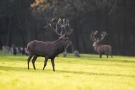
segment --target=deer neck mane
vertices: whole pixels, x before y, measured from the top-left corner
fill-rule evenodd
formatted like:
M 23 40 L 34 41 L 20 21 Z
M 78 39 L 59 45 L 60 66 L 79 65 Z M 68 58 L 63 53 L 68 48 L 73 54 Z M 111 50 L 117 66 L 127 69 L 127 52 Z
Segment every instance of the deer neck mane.
M 54 42 L 56 45 L 56 49 L 61 52 L 63 52 L 65 50 L 66 46 L 63 40 L 59 39 Z
M 93 46 L 96 51 L 100 45 L 101 44 L 97 43 Z

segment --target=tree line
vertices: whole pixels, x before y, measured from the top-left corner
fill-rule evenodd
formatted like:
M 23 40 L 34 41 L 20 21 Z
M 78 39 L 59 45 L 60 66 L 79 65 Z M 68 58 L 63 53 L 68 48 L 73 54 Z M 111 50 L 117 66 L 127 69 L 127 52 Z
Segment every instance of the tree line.
M 0 44 L 1 48 L 4 45 L 10 46 L 14 44 L 18 46 L 26 46 L 28 42 L 29 42 L 33 40 L 52 41 L 59 37 L 53 32 L 48 28 L 44 28 L 45 25 L 53 18 L 68 18 L 70 22 L 71 27 L 74 31 L 71 36 L 72 46 L 68 47 L 68 52 L 74 52 L 72 51 L 77 50 L 81 53 L 96 53 L 93 48 L 92 46 L 93 42 L 90 39 L 90 33 L 93 31 L 100 31 L 98 32 L 106 31 L 108 34 L 104 39 L 101 44 L 108 44 L 112 46 L 113 54 L 120 55 L 134 55 L 135 51 L 135 37 L 134 33 L 135 25 L 135 10 L 134 12 L 135 5 L 135 1 L 133 0 L 1 0 L 0 3 Z M 98 37 L 100 36 L 99 34 Z

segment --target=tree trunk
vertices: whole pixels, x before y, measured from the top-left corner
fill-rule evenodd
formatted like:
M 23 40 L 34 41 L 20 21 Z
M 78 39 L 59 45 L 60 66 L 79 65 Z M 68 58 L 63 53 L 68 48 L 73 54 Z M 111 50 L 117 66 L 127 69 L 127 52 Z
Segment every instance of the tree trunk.
M 37 35 L 34 21 L 34 19 L 31 15 L 30 20 L 28 28 L 29 26 L 28 30 L 27 34 L 28 32 L 28 42 L 29 42 L 33 40 L 37 39 Z
M 8 19 L 9 23 L 8 21 L 8 29 L 7 27 L 8 31 L 6 44 L 7 46 L 11 46 L 12 40 L 12 19 L 14 18 L 10 17 Z
M 18 28 L 18 32 L 19 32 L 21 39 L 22 37 L 22 42 L 23 46 L 26 46 L 26 41 L 25 40 L 24 33 L 20 30 Z
M 79 29 L 78 30 L 80 31 L 77 31 L 81 33 L 79 33 L 82 45 L 81 47 L 83 47 L 81 49 L 83 53 L 88 53 L 88 50 L 86 46 L 86 42 L 87 42 L 84 38 L 83 31 L 81 30 L 83 30 L 81 25 L 79 25 Z
M 73 30 L 72 36 L 72 40 L 73 50 L 76 50 L 80 51 L 79 46 L 79 40 L 78 33 L 79 31 L 77 27 L 77 20 L 75 19 L 71 21 L 71 27 Z

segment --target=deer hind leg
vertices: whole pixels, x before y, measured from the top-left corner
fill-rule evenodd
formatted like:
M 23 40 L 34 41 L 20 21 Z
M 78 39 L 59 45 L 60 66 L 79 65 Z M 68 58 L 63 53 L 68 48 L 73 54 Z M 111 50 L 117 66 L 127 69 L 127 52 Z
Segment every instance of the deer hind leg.
M 46 55 L 45 59 L 43 69 L 43 71 L 46 65 L 47 65 L 48 57 Z
M 110 52 L 111 58 L 113 58 L 112 52 L 111 54 Z
M 108 58 L 108 55 L 111 53 L 107 51 L 108 52 L 105 52 L 106 57 Z
M 36 70 L 35 63 L 35 62 L 37 58 L 37 56 L 35 54 L 32 60 L 32 62 L 34 70 Z
M 4 54 L 8 51 L 6 50 L 4 50 L 3 48 L 2 54 Z
M 108 59 L 108 54 L 106 54 L 106 55 Z
M 110 48 L 109 53 L 112 59 L 113 56 L 112 55 L 112 48 L 111 50 Z
M 102 53 L 100 53 L 100 58 L 102 58 Z
M 55 68 L 54 59 L 55 58 L 51 59 L 52 67 L 53 67 L 53 71 L 55 71 Z
M 3 49 L 2 54 L 4 54 L 4 50 Z
M 108 53 L 108 55 L 110 55 L 112 59 L 112 55 L 111 49 Z
M 28 60 L 27 58 L 28 69 L 29 71 L 29 63 L 31 59 L 33 56 L 34 55 L 29 55 Z

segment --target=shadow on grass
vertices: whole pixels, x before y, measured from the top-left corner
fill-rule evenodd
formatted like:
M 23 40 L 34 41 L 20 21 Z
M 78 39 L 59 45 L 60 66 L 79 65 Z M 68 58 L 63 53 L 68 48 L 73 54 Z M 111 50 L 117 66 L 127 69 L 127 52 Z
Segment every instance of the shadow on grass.
M 113 58 L 109 57 L 109 58 L 104 57 L 100 58 L 97 56 L 93 56 L 83 55 L 79 58 L 77 59 L 81 60 L 85 60 L 96 61 L 100 61 L 111 62 L 115 62 L 128 63 L 135 63 L 135 62 L 134 58 L 133 60 L 130 59 L 131 57 L 128 58 L 128 57 L 123 58 L 124 56 L 122 58 L 115 56 L 117 57 L 113 56 Z M 67 57 L 67 58 L 71 59 L 70 58 L 74 59 L 74 57 Z
M 23 72 L 31 72 L 35 73 L 33 72 L 38 73 L 36 72 L 40 73 L 41 71 L 41 73 L 45 71 L 52 71 L 53 73 L 53 70 L 52 69 L 48 69 L 42 70 L 42 68 L 41 68 L 34 70 L 32 66 L 28 71 L 28 68 L 26 67 L 11 67 L 7 66 L 9 67 L 5 66 L 0 66 L 0 70 L 3 71 L 1 70 L 6 71 L 15 71 L 20 72 L 18 71 Z
M 107 76 L 116 76 L 129 77 L 135 77 L 134 75 L 128 75 L 120 74 L 116 74 L 102 73 L 97 73 L 89 72 L 79 71 L 75 71 L 61 70 L 57 70 L 53 73 L 62 73 L 60 74 L 65 73 L 79 74 L 82 75 L 80 74 L 84 75 L 82 74 L 87 75 L 94 75 Z M 24 72 L 29 72 L 36 73 L 40 73 L 49 72 L 47 71 L 52 72 L 50 71 L 54 72 L 53 71 L 52 69 L 46 69 L 44 70 L 40 69 L 34 70 L 32 67 L 29 71 L 27 68 L 19 67 L 12 67 L 0 66 L 0 70 L 6 71 L 15 71 L 19 72 L 17 71 Z M 1 74 L 1 71 L 0 72 Z
M 129 63 L 135 63 L 135 61 L 127 60 L 110 60 L 109 58 L 106 60 L 107 59 L 103 60 L 105 59 L 98 60 L 100 59 L 96 60 L 95 58 L 91 60 L 92 62 L 92 60 L 95 61 L 101 61 L 112 62 L 116 62 Z
M 28 68 L 16 67 L 12 67 L 0 66 L 0 70 L 11 71 L 9 70 L 19 71 L 26 70 Z
M 126 75 L 118 74 L 114 74 L 102 73 L 98 73 L 86 72 L 73 71 L 69 71 L 61 70 L 56 71 L 58 72 L 67 73 L 80 74 L 93 75 L 108 76 L 117 76 L 130 77 L 135 77 L 134 75 Z

